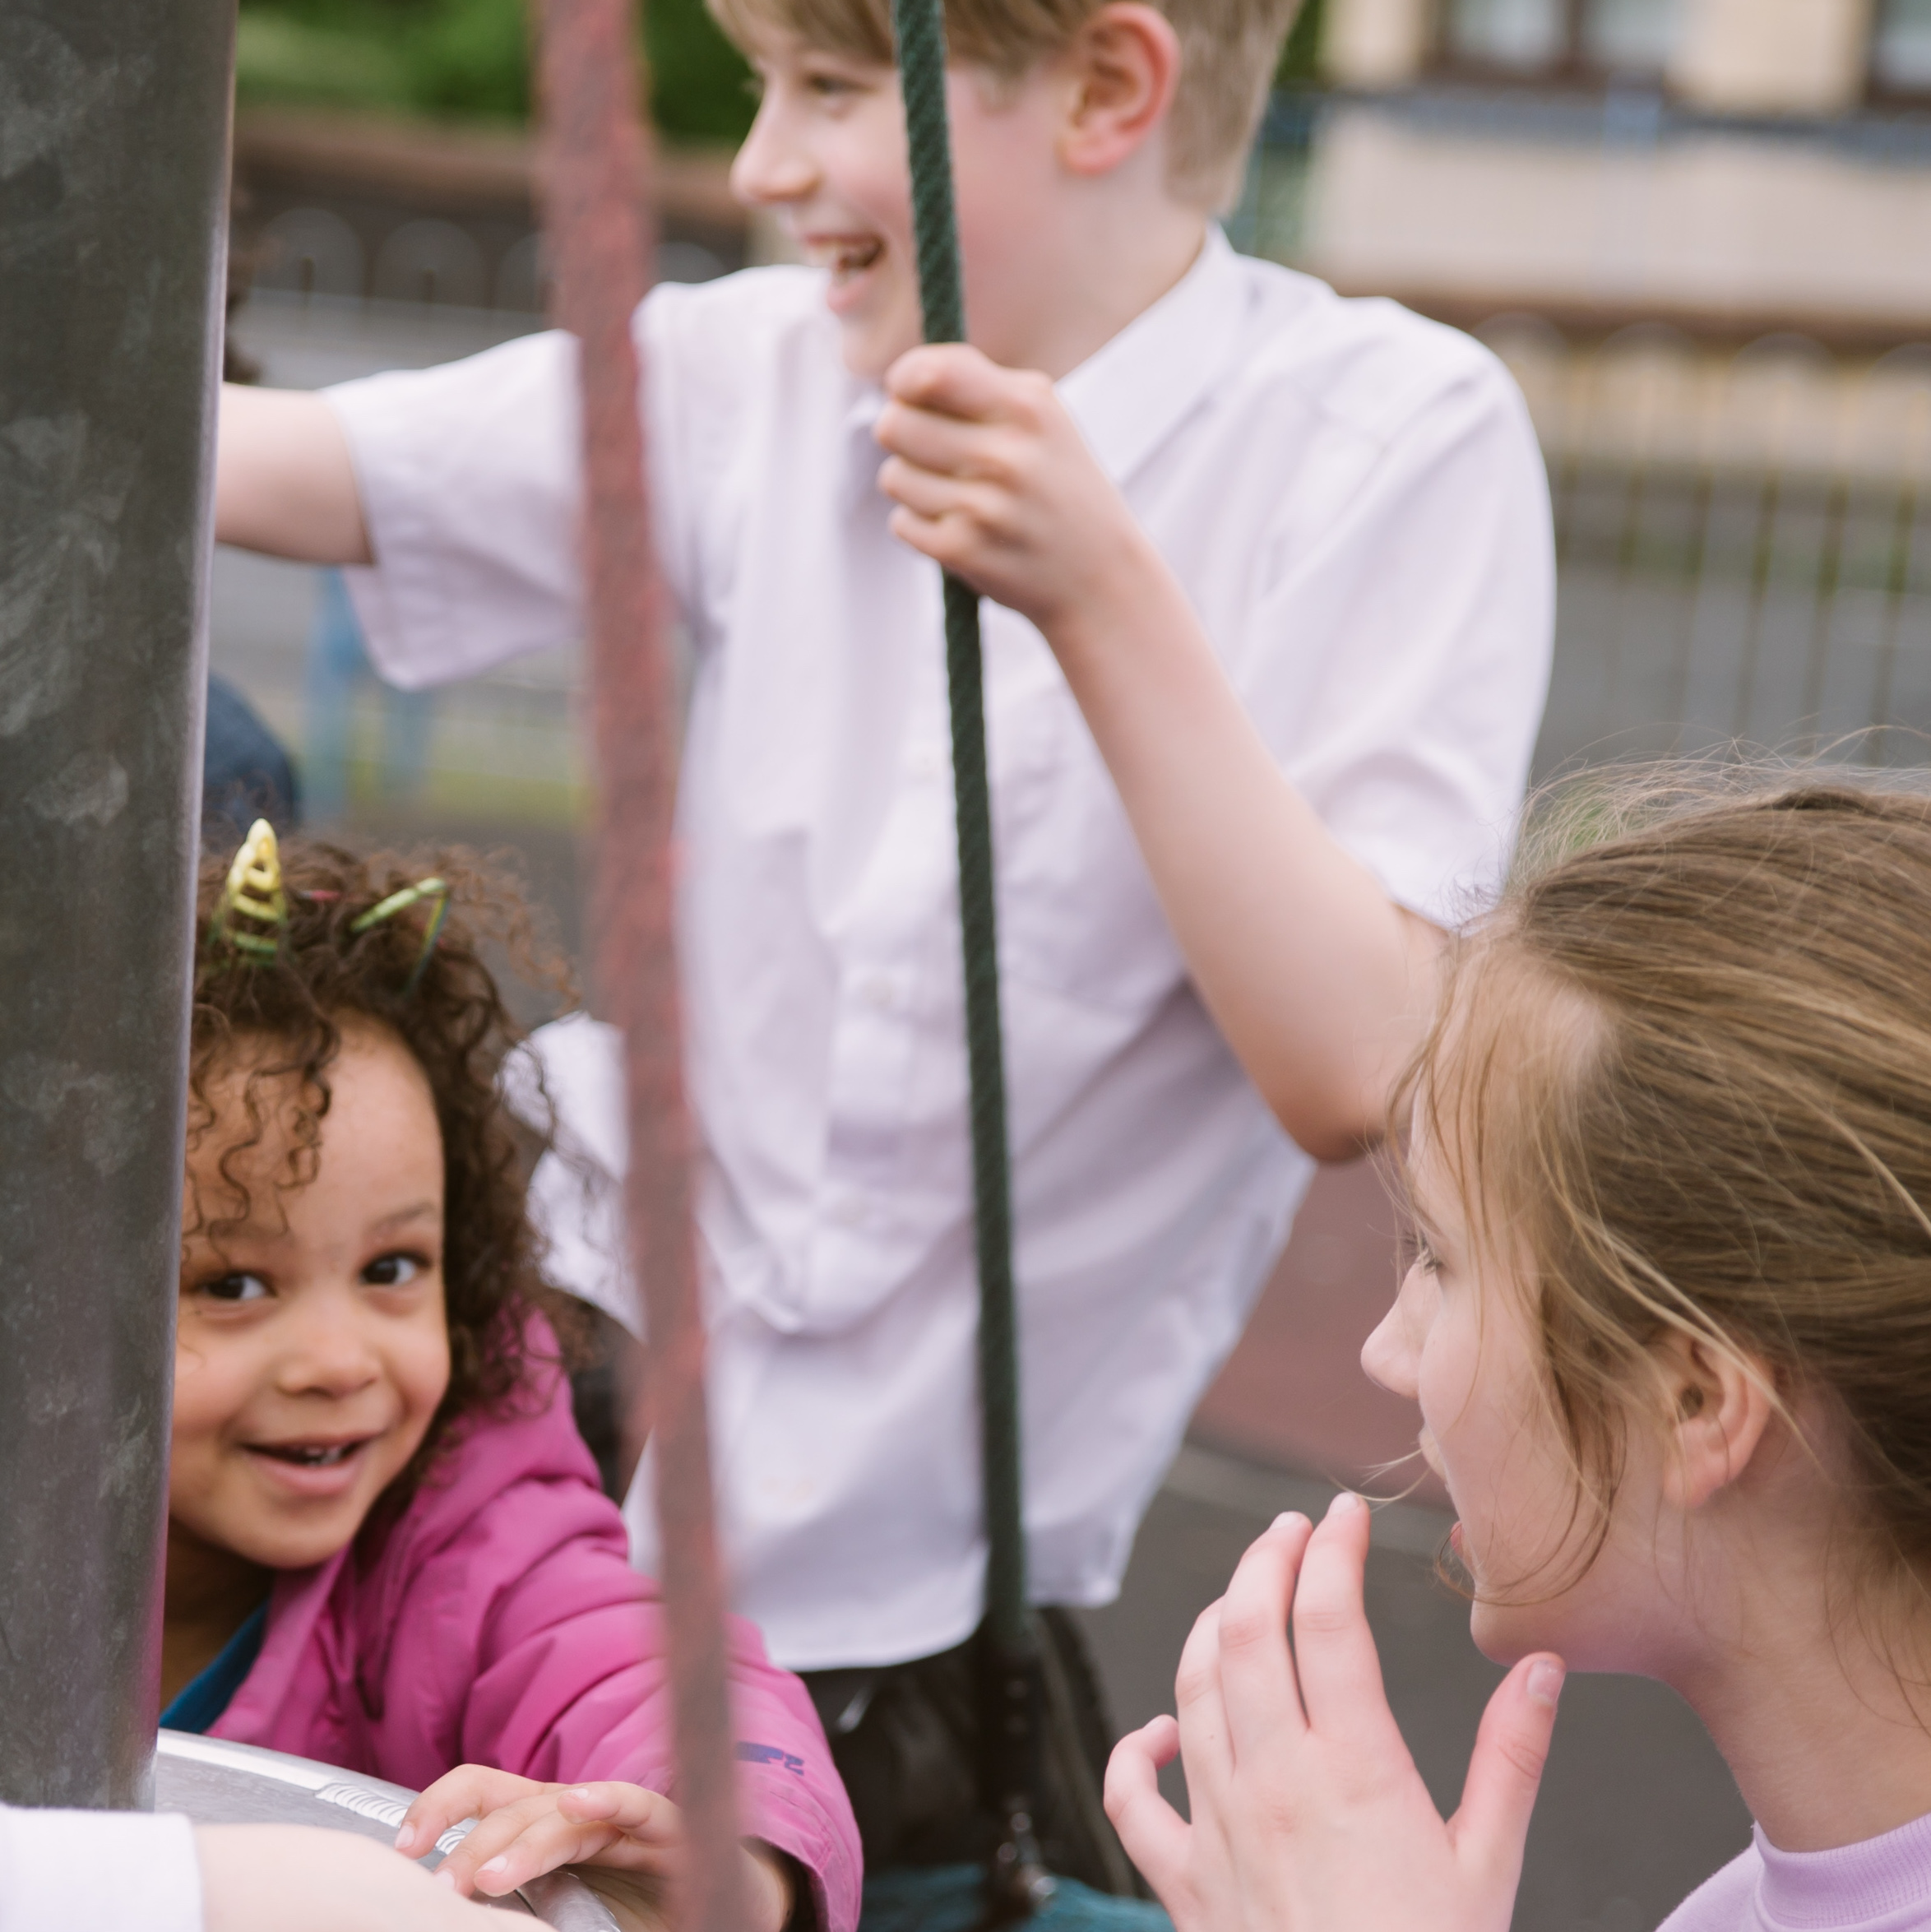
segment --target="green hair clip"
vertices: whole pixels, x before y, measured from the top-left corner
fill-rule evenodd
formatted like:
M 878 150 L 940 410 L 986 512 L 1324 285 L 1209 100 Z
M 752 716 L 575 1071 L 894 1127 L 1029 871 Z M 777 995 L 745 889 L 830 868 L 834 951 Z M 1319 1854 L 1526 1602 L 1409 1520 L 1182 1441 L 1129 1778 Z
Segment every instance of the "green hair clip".
M 229 946 L 259 962 L 275 960 L 280 950 L 279 929 L 287 924 L 288 910 L 275 831 L 265 819 L 254 821 L 231 866 L 223 892 L 217 918 L 217 931 Z M 271 935 L 245 929 L 241 921 L 276 929 Z
M 424 934 L 423 945 L 400 996 L 406 1001 L 420 983 L 446 921 L 450 905 L 448 884 L 439 878 L 431 877 L 391 894 L 350 923 L 350 935 L 358 936 L 427 898 L 434 897 L 438 902 Z

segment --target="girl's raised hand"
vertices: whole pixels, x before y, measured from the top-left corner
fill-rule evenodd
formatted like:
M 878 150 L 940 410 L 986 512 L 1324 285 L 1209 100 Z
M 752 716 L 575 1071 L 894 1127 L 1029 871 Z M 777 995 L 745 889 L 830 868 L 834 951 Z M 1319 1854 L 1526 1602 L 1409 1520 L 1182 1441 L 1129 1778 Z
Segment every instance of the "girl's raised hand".
M 1362 1597 L 1370 1515 L 1361 1499 L 1343 1494 L 1317 1529 L 1299 1515 L 1283 1516 L 1246 1553 L 1224 1598 L 1202 1615 L 1184 1650 L 1176 1685 L 1179 1718 L 1162 1717 L 1119 1742 L 1108 1769 L 1105 1804 L 1127 1848 L 1183 1932 L 1508 1932 L 1529 1820 L 1548 1749 L 1564 1666 L 1547 1652 L 1521 1660 L 1489 1700 L 1457 1812 L 1444 1823 L 1421 1780 L 1387 1705 Z M 1179 1750 L 1185 1767 L 1192 1823 L 1183 1822 L 1158 1794 L 1156 1772 Z
M 661 1795 L 626 1782 L 544 1783 L 480 1766 L 466 1765 L 450 1772 L 417 1796 L 399 1830 L 396 1848 L 407 1856 L 421 1856 L 455 1822 L 474 1814 L 479 1821 L 438 1866 L 436 1877 L 463 1895 L 503 1896 L 530 1879 L 565 1865 L 588 1866 L 583 1875 L 611 1907 L 621 1924 L 636 1932 L 660 1932 L 669 1925 L 668 1891 L 685 1855 L 685 1837 L 678 1808 Z M 745 1848 L 743 1880 L 752 1932 L 780 1932 L 791 1915 L 793 1892 L 790 1870 L 779 1856 L 760 1844 Z

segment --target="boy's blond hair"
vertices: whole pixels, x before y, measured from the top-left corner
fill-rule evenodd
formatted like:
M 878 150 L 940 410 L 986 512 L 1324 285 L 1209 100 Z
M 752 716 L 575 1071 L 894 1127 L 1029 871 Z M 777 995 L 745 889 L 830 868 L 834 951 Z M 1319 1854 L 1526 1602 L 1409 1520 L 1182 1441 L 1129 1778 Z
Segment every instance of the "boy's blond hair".
M 1239 192 L 1241 168 L 1257 128 L 1280 51 L 1303 0 L 1149 0 L 1174 28 L 1182 51 L 1181 74 L 1169 119 L 1169 183 L 1175 192 L 1212 209 L 1225 205 Z M 950 58 L 1012 80 L 1065 48 L 1105 0 L 945 0 L 946 26 Z M 745 47 L 776 30 L 831 53 L 886 64 L 894 58 L 891 0 L 707 0 L 727 35 Z

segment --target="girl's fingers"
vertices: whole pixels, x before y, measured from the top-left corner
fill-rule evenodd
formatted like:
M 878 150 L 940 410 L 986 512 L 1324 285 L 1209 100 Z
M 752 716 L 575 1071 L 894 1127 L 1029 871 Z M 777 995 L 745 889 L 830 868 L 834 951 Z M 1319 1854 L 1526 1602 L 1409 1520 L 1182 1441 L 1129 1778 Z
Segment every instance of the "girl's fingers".
M 1312 1527 L 1304 1515 L 1283 1514 L 1243 1554 L 1221 1603 L 1218 1633 L 1220 1683 L 1234 1762 L 1298 1735 L 1306 1726 L 1287 1637 L 1290 1610 Z
M 1363 1583 L 1370 1533 L 1370 1513 L 1363 1499 L 1345 1492 L 1336 1497 L 1324 1520 L 1308 1541 L 1294 1600 L 1293 1624 L 1301 1697 L 1311 1726 L 1331 1740 L 1375 1740 L 1401 1748 L 1399 1730 L 1387 1707 L 1378 1658 L 1363 1602 Z
M 1188 1786 L 1197 1806 L 1202 1797 L 1219 1798 L 1226 1791 L 1234 1768 L 1220 1675 L 1220 1619 L 1222 1603 L 1216 1601 L 1200 1614 L 1184 1646 L 1176 1676 L 1175 1689 L 1179 1744 Z
M 548 1789 L 538 1786 L 535 1795 L 489 1811 L 442 1861 L 434 1874 L 466 1897 L 474 1888 L 479 1869 L 508 1848 L 523 1832 L 539 1819 L 556 1817 L 554 1799 Z
M 680 1851 L 685 1841 L 680 1809 L 665 1795 L 629 1782 L 611 1781 L 559 1789 L 557 1798 L 558 1811 L 567 1819 L 588 1826 L 610 1828 L 623 1835 L 604 1853 L 601 1862 L 616 1866 L 656 1870 L 664 1868 L 665 1856 Z
M 418 1858 L 426 1855 L 449 1828 L 463 1818 L 482 1815 L 548 1789 L 535 1781 L 484 1766 L 466 1763 L 438 1779 L 413 1800 L 397 1832 L 394 1848 L 405 1856 Z
M 489 1897 L 500 1897 L 537 1876 L 564 1865 L 603 1858 L 616 1833 L 609 1824 L 581 1823 L 562 1816 L 552 1802 L 535 1816 L 525 1818 L 507 1840 L 470 1852 L 471 1839 L 457 1847 L 439 1870 L 438 1877 L 469 1852 L 452 1879 L 461 1890 L 465 1876 L 476 1890 Z
M 1529 1823 L 1545 1764 L 1566 1668 L 1561 1658 L 1543 1652 L 1518 1662 L 1493 1694 L 1484 1712 L 1464 1787 L 1462 1801 L 1451 1827 L 1459 1859 L 1512 1888 L 1519 1872 Z
M 1163 1899 L 1173 1897 L 1183 1880 L 1191 1829 L 1167 1802 L 1158 1789 L 1157 1772 L 1179 1749 L 1179 1729 L 1173 1718 L 1163 1717 L 1119 1740 L 1110 1757 L 1104 1781 L 1104 1807 L 1130 1858 Z

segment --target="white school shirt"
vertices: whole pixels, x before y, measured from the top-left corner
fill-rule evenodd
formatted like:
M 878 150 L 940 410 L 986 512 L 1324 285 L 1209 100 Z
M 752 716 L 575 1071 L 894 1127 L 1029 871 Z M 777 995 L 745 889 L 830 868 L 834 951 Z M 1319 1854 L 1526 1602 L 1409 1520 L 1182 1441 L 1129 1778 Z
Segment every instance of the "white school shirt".
M 818 271 L 779 266 L 654 292 L 639 311 L 656 540 L 694 654 L 680 795 L 680 929 L 711 1349 L 711 1411 L 734 1601 L 793 1669 L 891 1662 L 941 1651 L 978 1622 L 983 1587 L 966 1068 L 938 572 L 888 535 L 872 430 L 880 392 L 844 369 Z M 1522 400 L 1498 362 L 1466 336 L 1233 251 L 1216 229 L 1183 280 L 1058 386 L 1091 447 L 1174 567 L 1283 771 L 1400 903 L 1448 924 L 1496 879 L 1545 695 L 1554 571 L 1545 478 Z M 1114 1595 L 1136 1527 L 1205 1384 L 1237 1337 L 1312 1171 L 1242 1075 L 1193 992 L 1110 781 L 1047 646 L 1021 618 L 986 606 L 985 665 L 1016 1225 L 1030 1587 L 1038 1601 L 1096 1604 Z M 410 687 L 466 675 L 580 630 L 574 345 L 553 332 L 438 369 L 378 376 L 327 391 L 349 437 L 377 567 L 350 577 L 377 666 Z M 624 1160 L 618 1070 L 602 1029 L 574 1021 L 541 1042 L 579 1170 L 547 1165 L 536 1188 L 558 1279 L 623 1309 L 613 1183 Z M 639 1564 L 655 1559 L 647 1459 L 627 1506 Z
M 81 1810 L 0 1808 L 0 1932 L 201 1932 L 204 1924 L 200 1871 L 192 1828 L 185 1816 Z

